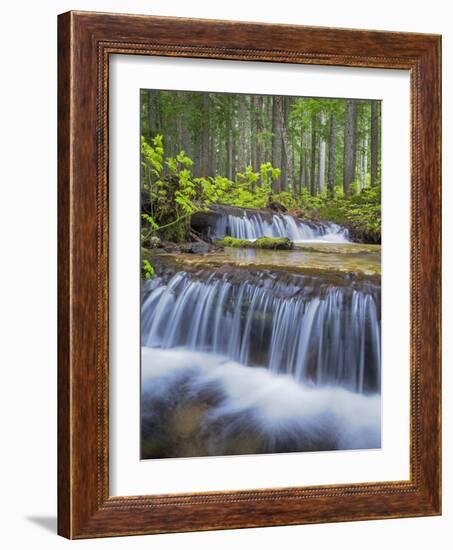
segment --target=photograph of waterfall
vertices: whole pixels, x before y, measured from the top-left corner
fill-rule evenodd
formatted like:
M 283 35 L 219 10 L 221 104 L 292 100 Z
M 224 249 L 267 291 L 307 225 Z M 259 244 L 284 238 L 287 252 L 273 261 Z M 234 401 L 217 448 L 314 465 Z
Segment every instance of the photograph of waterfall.
M 141 171 L 141 459 L 377 449 L 381 447 L 381 101 L 376 99 L 343 99 L 141 89 L 140 97 Z

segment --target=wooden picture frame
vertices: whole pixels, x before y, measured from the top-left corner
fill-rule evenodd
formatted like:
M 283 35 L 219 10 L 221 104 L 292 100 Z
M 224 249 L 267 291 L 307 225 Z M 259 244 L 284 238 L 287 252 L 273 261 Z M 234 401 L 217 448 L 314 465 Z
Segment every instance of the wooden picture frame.
M 58 533 L 68 538 L 80 538 L 298 524 L 437 515 L 441 514 L 441 343 L 440 320 L 441 296 L 441 38 L 437 35 L 340 29 L 81 12 L 60 14 L 58 24 L 59 69 L 58 84 L 58 194 L 58 258 L 59 328 L 58 365 Z M 411 148 L 410 389 L 411 416 L 410 481 L 359 484 L 129 497 L 109 497 L 109 399 L 108 218 L 108 112 L 109 58 L 111 54 L 241 60 L 409 70 L 410 74 L 411 116 Z

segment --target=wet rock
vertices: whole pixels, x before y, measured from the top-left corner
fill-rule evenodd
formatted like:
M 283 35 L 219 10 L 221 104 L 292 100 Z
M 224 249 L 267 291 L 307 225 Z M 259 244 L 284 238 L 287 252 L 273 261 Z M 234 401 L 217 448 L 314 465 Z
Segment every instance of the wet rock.
M 350 236 L 353 242 L 365 244 L 381 244 L 381 232 L 376 230 L 376 231 L 369 230 L 362 227 L 355 226 L 353 223 L 348 225 Z
M 210 210 L 203 212 L 198 212 L 192 215 L 191 220 L 191 228 L 194 230 L 205 239 L 211 239 L 213 236 L 213 230 L 216 226 L 217 222 L 223 214 L 220 212 Z
M 149 240 L 149 244 L 150 248 L 156 248 L 160 246 L 161 244 L 161 239 L 157 236 L 151 236 Z
M 163 242 L 162 241 L 161 246 L 165 252 L 173 253 L 177 253 L 180 252 L 180 248 L 178 244 L 171 242 Z
M 179 248 L 180 252 L 186 253 L 197 254 L 203 254 L 207 253 L 211 250 L 211 246 L 207 243 L 201 243 L 197 242 L 195 243 L 184 243 L 179 245 Z
M 288 211 L 286 207 L 284 205 L 277 201 L 270 201 L 268 204 L 268 208 L 273 211 L 279 213 L 285 213 Z
M 208 243 L 195 243 L 191 245 L 191 250 L 190 248 L 191 253 L 196 254 L 204 254 L 209 252 L 211 248 Z

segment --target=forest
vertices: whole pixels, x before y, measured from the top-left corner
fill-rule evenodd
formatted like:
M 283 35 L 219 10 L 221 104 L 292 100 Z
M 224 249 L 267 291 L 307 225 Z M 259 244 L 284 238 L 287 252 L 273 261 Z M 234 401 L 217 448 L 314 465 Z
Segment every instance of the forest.
M 362 449 L 380 448 L 381 336 L 381 103 L 376 100 L 315 98 L 170 91 L 141 90 L 141 240 L 142 275 L 141 292 L 141 459 L 173 457 Z
M 142 209 L 146 235 L 152 233 L 166 240 L 181 241 L 187 238 L 188 220 L 191 214 L 207 208 L 213 203 L 252 208 L 267 208 L 270 202 L 277 202 L 297 216 L 313 220 L 327 219 L 349 226 L 361 242 L 380 243 L 381 120 L 379 100 L 335 99 L 151 90 L 141 90 L 142 168 Z

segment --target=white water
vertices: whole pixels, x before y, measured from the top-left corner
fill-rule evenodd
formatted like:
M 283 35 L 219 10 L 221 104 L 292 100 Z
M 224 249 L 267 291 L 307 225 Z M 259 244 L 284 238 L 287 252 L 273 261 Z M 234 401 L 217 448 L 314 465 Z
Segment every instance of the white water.
M 157 278 L 151 282 L 142 306 L 142 346 L 170 348 L 181 347 L 224 355 L 244 365 L 266 366 L 271 372 L 287 374 L 302 382 L 319 386 L 333 384 L 361 393 L 378 392 L 380 388 L 380 348 L 379 291 L 374 286 L 363 284 L 356 288 L 320 284 L 319 280 L 302 277 L 276 277 L 267 274 L 253 275 L 248 272 L 232 272 L 222 275 L 214 273 L 195 276 L 180 271 L 167 282 Z
M 263 452 L 276 452 L 374 448 L 380 448 L 380 397 L 360 395 L 337 387 L 314 388 L 301 383 L 286 375 L 277 375 L 264 368 L 250 368 L 218 355 L 181 349 L 164 350 L 143 347 L 142 352 L 142 438 L 159 442 L 158 456 L 194 456 L 202 454 L 217 455 Z M 191 432 L 190 423 L 182 425 L 180 418 L 191 418 L 191 406 L 204 404 L 195 417 Z
M 332 222 L 327 222 L 307 223 L 285 214 L 273 214 L 271 218 L 267 219 L 258 212 L 251 214 L 245 211 L 242 216 L 228 214 L 220 217 L 215 228 L 215 234 L 216 238 L 221 238 L 227 235 L 236 238 L 251 240 L 255 240 L 261 237 L 286 237 L 295 242 L 308 242 L 312 241 L 334 243 L 350 243 L 348 230 Z

